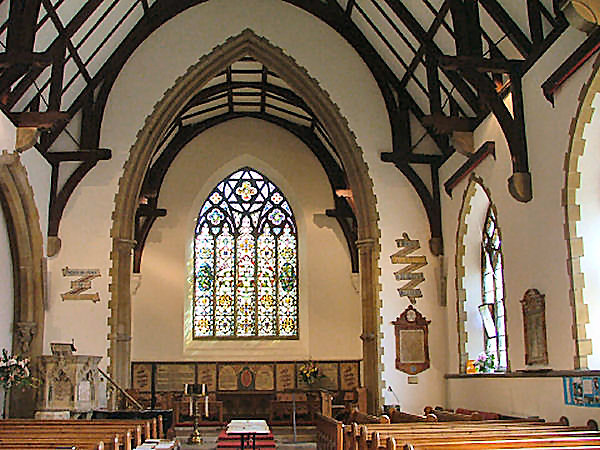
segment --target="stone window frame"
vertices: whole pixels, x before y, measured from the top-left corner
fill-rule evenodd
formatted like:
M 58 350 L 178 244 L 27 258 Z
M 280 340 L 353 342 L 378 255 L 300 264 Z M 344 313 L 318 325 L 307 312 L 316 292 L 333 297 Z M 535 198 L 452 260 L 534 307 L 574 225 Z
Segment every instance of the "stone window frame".
M 466 247 L 465 239 L 467 235 L 468 227 L 466 219 L 471 212 L 471 203 L 475 195 L 477 186 L 483 190 L 489 201 L 489 207 L 492 211 L 498 223 L 498 211 L 492 199 L 491 191 L 486 186 L 482 178 L 473 173 L 469 178 L 468 184 L 464 191 L 458 218 L 458 223 L 456 237 L 455 266 L 456 270 L 455 281 L 456 293 L 458 352 L 459 373 L 466 373 L 468 358 L 468 353 L 466 347 L 468 340 L 468 333 L 466 328 L 467 314 L 465 307 L 467 299 L 467 293 L 464 281 L 466 273 L 465 261 Z M 505 371 L 510 372 L 509 344 L 507 335 L 506 340 L 507 364 Z M 499 226 L 498 231 L 502 242 L 501 228 Z M 506 313 L 504 317 L 505 323 L 505 329 L 507 329 Z
M 586 142 L 584 135 L 586 125 L 590 123 L 594 113 L 593 102 L 596 94 L 600 93 L 600 55 L 593 63 L 591 74 L 580 91 L 578 107 L 570 125 L 569 134 L 570 138 L 564 166 L 565 178 L 562 194 L 562 205 L 564 209 L 564 234 L 567 250 L 567 269 L 569 277 L 569 296 L 573 317 L 572 335 L 575 342 L 574 369 L 588 369 L 588 358 L 592 353 L 592 341 L 587 337 L 586 326 L 590 321 L 588 307 L 584 297 L 585 277 L 581 267 L 581 259 L 584 254 L 584 238 L 577 233 L 577 224 L 581 219 L 581 206 L 577 201 L 577 192 L 581 186 L 581 173 L 579 169 L 580 160 L 584 153 Z

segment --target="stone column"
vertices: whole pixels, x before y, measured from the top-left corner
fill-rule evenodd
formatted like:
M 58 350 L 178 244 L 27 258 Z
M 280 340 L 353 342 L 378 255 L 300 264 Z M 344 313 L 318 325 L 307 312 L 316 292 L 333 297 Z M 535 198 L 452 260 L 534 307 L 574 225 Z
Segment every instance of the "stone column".
M 362 330 L 361 339 L 363 343 L 363 371 L 364 383 L 367 390 L 367 409 L 370 414 L 379 414 L 380 408 L 381 387 L 379 323 L 380 311 L 379 313 L 377 266 L 374 251 L 375 239 L 364 239 L 357 242 L 359 261 L 362 313 Z
M 111 310 L 110 324 L 111 328 L 110 337 L 110 366 L 109 371 L 112 379 L 124 388 L 129 387 L 130 377 L 131 355 L 131 281 L 132 251 L 136 244 L 135 240 L 123 239 L 116 239 L 114 251 L 118 252 L 118 255 L 112 255 L 115 262 L 111 289 L 112 297 L 110 306 Z

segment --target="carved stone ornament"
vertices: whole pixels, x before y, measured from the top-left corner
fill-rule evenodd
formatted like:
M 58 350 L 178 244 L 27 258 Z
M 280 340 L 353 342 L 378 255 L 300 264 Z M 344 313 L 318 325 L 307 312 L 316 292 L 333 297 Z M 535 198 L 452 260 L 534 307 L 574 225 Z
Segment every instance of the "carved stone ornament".
M 544 365 L 548 364 L 548 357 L 546 333 L 545 308 L 545 295 L 541 294 L 537 289 L 530 289 L 526 291 L 523 299 L 521 300 L 523 316 L 525 347 L 525 361 L 527 365 Z
M 410 304 L 403 313 L 392 323 L 395 327 L 396 351 L 396 368 L 401 371 L 411 375 L 417 374 L 429 368 L 430 362 L 428 347 L 428 326 L 431 321 L 428 320 Z
M 30 351 L 30 346 L 33 339 L 37 332 L 37 324 L 34 322 L 17 322 L 15 328 L 15 335 L 17 342 L 17 352 L 21 355 L 29 355 Z

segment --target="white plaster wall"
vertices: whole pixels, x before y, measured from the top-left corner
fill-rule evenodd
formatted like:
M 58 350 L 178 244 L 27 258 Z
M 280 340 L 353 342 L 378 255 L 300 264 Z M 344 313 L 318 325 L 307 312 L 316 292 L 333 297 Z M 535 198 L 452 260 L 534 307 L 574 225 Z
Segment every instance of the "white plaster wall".
M 6 221 L 4 214 L 0 207 L 0 350 L 5 349 L 12 354 L 12 336 L 14 317 L 13 267 Z M 0 390 L 0 405 L 4 405 L 4 390 Z
M 358 359 L 362 358 L 361 329 L 361 305 L 359 296 L 352 284 L 350 259 L 345 240 L 336 219 L 325 216 L 325 210 L 334 207 L 331 189 L 325 173 L 314 155 L 301 141 L 278 126 L 255 119 L 237 119 L 207 130 L 185 147 L 173 163 L 162 186 L 158 205 L 167 209 L 167 217 L 156 222 L 148 238 L 143 257 L 140 288 L 133 299 L 134 309 L 133 358 L 137 360 L 253 360 Z M 208 194 L 225 176 L 246 165 L 258 170 L 283 190 L 294 212 L 298 228 L 299 252 L 300 340 L 196 341 L 184 347 L 184 317 L 191 317 L 188 278 L 193 234 L 198 213 Z M 157 343 L 157 329 L 163 330 Z
M 190 9 L 165 24 L 145 41 L 130 58 L 114 85 L 105 113 L 100 146 L 113 149 L 113 160 L 100 162 L 78 187 L 68 204 L 61 223 L 62 251 L 50 263 L 50 298 L 45 342 L 75 338 L 81 353 L 106 354 L 108 279 L 110 244 L 109 233 L 114 196 L 124 161 L 146 117 L 163 94 L 186 69 L 214 47 L 247 27 L 266 38 L 292 56 L 316 78 L 340 108 L 364 152 L 374 183 L 380 212 L 381 242 L 381 280 L 384 319 L 382 325 L 385 349 L 383 378 L 402 396 L 403 407 L 418 411 L 425 402 L 438 403 L 445 397 L 442 376 L 446 369 L 446 350 L 444 343 L 447 332 L 444 314 L 437 304 L 439 275 L 427 247 L 430 234 L 422 205 L 413 189 L 393 165 L 380 162 L 379 152 L 392 150 L 389 122 L 379 90 L 367 68 L 348 43 L 325 24 L 299 9 L 283 2 L 272 0 L 212 0 Z M 388 257 L 396 251 L 394 240 L 405 231 L 422 242 L 422 253 L 428 256 L 430 264 L 424 271 L 427 281 L 423 286 L 424 297 L 418 308 L 431 320 L 430 337 L 432 368 L 419 376 L 419 384 L 407 386 L 405 375 L 394 369 L 393 330 L 390 322 L 405 309 L 408 301 L 399 299 L 393 273 L 398 268 L 391 265 Z M 100 292 L 101 302 L 95 305 L 62 303 L 58 294 L 68 289 L 69 281 L 61 276 L 60 269 L 66 266 L 101 268 L 103 277 L 93 282 L 94 290 Z M 65 322 L 65 317 L 78 319 Z
M 455 407 L 463 407 L 468 409 L 497 412 L 503 414 L 520 416 L 524 417 L 535 416 L 543 418 L 548 421 L 557 421 L 562 416 L 566 416 L 569 420 L 571 425 L 584 426 L 589 419 L 600 420 L 600 411 L 596 408 L 589 408 L 564 405 L 564 399 L 561 394 L 563 390 L 563 378 L 522 378 L 518 379 L 504 378 L 484 378 L 482 379 L 454 379 L 448 380 L 449 404 Z
M 554 369 L 573 369 L 575 348 L 572 336 L 572 312 L 569 300 L 569 281 L 566 264 L 567 250 L 564 234 L 564 210 L 561 199 L 561 192 L 564 186 L 564 163 L 569 143 L 569 127 L 576 111 L 579 93 L 591 70 L 591 63 L 586 64 L 565 83 L 557 94 L 554 109 L 542 96 L 540 85 L 576 46 L 583 38 L 579 32 L 569 29 L 527 74 L 523 80 L 529 160 L 533 181 L 533 200 L 527 204 L 519 203 L 509 195 L 506 181 L 512 173 L 510 157 L 506 142 L 494 117 L 487 118 L 475 132 L 476 148 L 488 139 L 496 142 L 496 160 L 488 157 L 475 171 L 490 190 L 497 209 L 503 240 L 505 293 L 508 354 L 512 371 L 525 369 L 522 312 L 519 302 L 528 288 L 535 288 L 546 295 L 546 308 L 549 366 Z M 517 379 L 502 380 L 502 390 L 498 380 L 483 379 L 479 380 L 448 381 L 448 406 L 455 407 L 480 405 L 488 410 L 521 414 L 536 414 L 551 419 L 556 415 L 571 414 L 573 407 L 563 406 L 562 384 L 548 381 L 530 382 Z M 455 189 L 451 199 L 443 195 L 443 227 L 446 240 L 452 242 L 458 225 L 458 216 L 466 181 L 462 181 Z M 454 324 L 456 320 L 456 307 L 455 268 L 452 262 L 448 267 L 448 322 Z M 453 325 L 448 337 L 448 347 L 451 354 L 448 368 L 451 373 L 458 372 L 458 342 L 456 329 Z M 443 169 L 442 181 L 446 179 L 464 162 L 464 157 L 456 154 Z M 447 247 L 448 260 L 454 262 L 455 247 Z M 527 391 L 526 395 L 517 394 L 507 398 L 507 390 L 517 392 Z M 534 399 L 551 397 L 551 408 L 544 400 L 534 401 Z M 586 416 L 596 412 L 587 409 L 580 414 Z
M 585 127 L 584 138 L 586 140 L 584 153 L 577 166 L 581 174 L 581 186 L 577 193 L 577 202 L 580 206 L 581 220 L 577 225 L 577 236 L 583 237 L 584 245 L 584 255 L 581 259 L 581 268 L 585 278 L 585 285 L 583 293 L 585 302 L 588 306 L 590 321 L 586 326 L 587 338 L 592 340 L 593 353 L 588 358 L 588 369 L 600 369 L 600 328 L 597 323 L 600 316 L 600 268 L 598 264 L 598 256 L 600 252 L 600 236 L 598 232 L 600 224 L 600 199 L 599 195 L 600 181 L 600 154 L 597 149 L 600 143 L 600 115 L 596 113 L 600 105 L 600 95 L 597 94 L 593 102 L 595 110 L 590 123 Z
M 0 349 L 6 349 L 10 354 L 12 351 L 12 336 L 14 316 L 13 270 L 13 266 L 6 220 L 2 209 L 0 209 Z

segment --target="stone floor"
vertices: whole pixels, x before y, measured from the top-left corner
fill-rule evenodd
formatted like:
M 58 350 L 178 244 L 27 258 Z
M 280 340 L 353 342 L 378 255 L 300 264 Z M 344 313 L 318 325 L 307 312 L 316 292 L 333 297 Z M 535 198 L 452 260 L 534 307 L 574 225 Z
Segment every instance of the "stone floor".
M 277 449 L 302 450 L 316 450 L 316 431 L 314 427 L 302 426 L 297 427 L 296 443 L 294 440 L 293 431 L 291 427 L 274 427 L 270 427 L 274 435 Z M 189 427 L 176 427 L 176 435 L 181 444 L 182 450 L 207 450 L 216 448 L 216 440 L 221 428 L 209 427 L 203 427 L 201 431 L 203 439 L 203 443 L 199 445 L 191 445 L 187 444 L 187 440 L 193 430 Z

